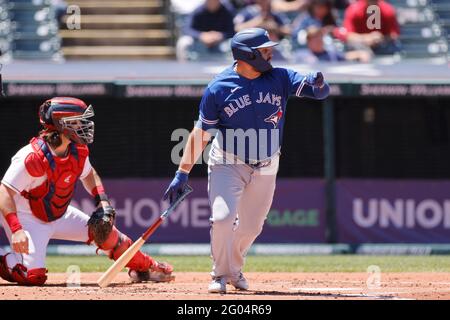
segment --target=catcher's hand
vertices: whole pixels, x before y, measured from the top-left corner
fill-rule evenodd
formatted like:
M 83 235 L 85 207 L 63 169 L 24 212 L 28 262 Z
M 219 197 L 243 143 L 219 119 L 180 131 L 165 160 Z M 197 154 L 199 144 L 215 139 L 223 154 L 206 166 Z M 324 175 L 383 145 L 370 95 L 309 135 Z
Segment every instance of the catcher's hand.
M 112 206 L 106 206 L 104 207 L 100 207 L 95 210 L 88 221 L 88 226 L 90 233 L 94 239 L 95 243 L 100 246 L 105 242 L 111 232 L 114 225 L 115 216 L 116 212 Z

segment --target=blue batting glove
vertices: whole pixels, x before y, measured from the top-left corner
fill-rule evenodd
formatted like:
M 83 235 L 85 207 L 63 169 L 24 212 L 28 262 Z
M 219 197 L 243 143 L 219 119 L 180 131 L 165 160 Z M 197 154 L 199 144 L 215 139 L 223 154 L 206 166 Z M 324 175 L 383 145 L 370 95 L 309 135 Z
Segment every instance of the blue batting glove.
M 166 191 L 163 197 L 163 201 L 169 199 L 170 204 L 171 204 L 176 201 L 179 195 L 183 193 L 184 188 L 187 183 L 188 179 L 188 174 L 180 171 L 177 171 L 174 178 Z
M 324 78 L 322 73 L 320 72 L 311 72 L 306 75 L 305 80 L 306 84 L 307 84 L 313 87 L 322 88 L 324 85 Z

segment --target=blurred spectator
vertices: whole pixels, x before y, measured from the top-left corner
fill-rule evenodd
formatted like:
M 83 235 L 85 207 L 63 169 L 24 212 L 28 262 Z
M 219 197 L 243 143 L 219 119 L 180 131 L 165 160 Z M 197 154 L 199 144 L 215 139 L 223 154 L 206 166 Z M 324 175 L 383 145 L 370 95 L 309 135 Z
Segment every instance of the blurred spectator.
M 64 24 L 65 23 L 64 18 L 67 12 L 68 5 L 67 4 L 64 0 L 52 0 L 51 3 L 52 6 L 55 13 L 55 17 L 57 21 L 60 28 L 62 28 Z
M 390 4 L 382 0 L 358 0 L 347 7 L 345 13 L 344 20 L 340 35 L 349 45 L 357 48 L 363 46 L 370 47 L 376 55 L 393 54 L 400 50 L 400 44 L 398 39 L 400 32 L 398 21 L 397 21 L 395 8 Z M 380 22 L 379 29 L 371 29 L 368 25 L 368 19 L 373 13 L 369 15 L 366 11 L 369 5 L 378 5 L 380 14 Z
M 301 30 L 305 30 L 311 26 L 316 26 L 320 28 L 325 27 L 329 28 L 333 28 L 337 25 L 335 17 L 333 11 L 333 0 L 311 0 L 311 1 L 307 8 L 307 12 L 294 21 L 295 28 L 294 29 L 293 34 L 297 34 Z
M 311 0 L 273 0 L 272 3 L 272 10 L 275 12 L 279 12 L 290 13 L 292 12 L 297 13 L 300 11 L 304 10 L 308 5 L 310 1 Z
M 253 4 L 253 1 L 247 0 L 229 0 L 229 3 L 235 8 L 233 9 L 239 10 L 246 6 L 250 4 Z
M 312 26 L 307 29 L 307 49 L 303 49 L 296 51 L 295 58 L 297 62 L 307 63 L 326 62 L 352 61 L 369 62 L 371 59 L 372 53 L 368 50 L 354 50 L 347 52 L 339 52 L 333 45 L 326 49 L 325 46 L 323 36 L 323 30 L 316 26 Z
M 341 10 L 346 9 L 349 5 L 349 4 L 354 2 L 354 0 L 334 0 L 334 8 Z
M 337 25 L 335 16 L 333 10 L 333 0 L 311 0 L 306 13 L 300 15 L 293 23 L 293 30 L 292 34 L 293 48 L 306 45 L 306 31 L 309 27 L 313 26 L 324 29 L 322 31 L 326 34 L 331 32 Z
M 182 16 L 190 14 L 198 7 L 202 4 L 203 4 L 205 0 L 188 0 L 190 1 L 184 0 L 170 0 L 170 4 L 172 12 Z
M 288 35 L 290 35 L 290 31 L 289 22 L 285 16 L 272 11 L 271 0 L 255 0 L 255 4 L 246 7 L 239 12 L 234 19 L 235 29 L 238 32 L 247 28 L 258 27 L 266 29 L 269 33 L 270 37 L 273 41 L 278 41 Z
M 227 40 L 231 38 L 234 34 L 233 14 L 232 9 L 225 5 L 219 0 L 206 0 L 203 4 L 198 7 L 189 17 L 183 29 L 183 34 L 177 42 L 177 58 L 182 61 L 189 60 L 195 60 L 202 56 L 212 57 L 215 55 L 219 57 L 230 50 Z

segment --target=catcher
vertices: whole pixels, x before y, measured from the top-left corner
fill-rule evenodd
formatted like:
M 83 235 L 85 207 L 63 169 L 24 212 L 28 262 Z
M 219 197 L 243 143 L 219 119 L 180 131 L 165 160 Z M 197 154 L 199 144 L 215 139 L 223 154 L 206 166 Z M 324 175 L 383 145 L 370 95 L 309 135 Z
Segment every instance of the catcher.
M 46 249 L 50 239 L 57 239 L 84 242 L 88 244 L 94 242 L 97 247 L 107 253 L 110 258 L 116 260 L 132 244 L 131 240 L 114 227 L 115 211 L 110 204 L 99 176 L 90 163 L 88 144 L 92 143 L 94 138 L 94 122 L 88 119 L 94 116 L 93 106 L 88 106 L 80 99 L 64 97 L 55 97 L 42 104 L 39 110 L 40 121 L 44 128 L 37 137 L 32 138 L 30 143 L 17 152 L 1 182 L 0 189 L 0 220 L 6 232 L 13 251 L 8 253 L 0 252 L 0 277 L 10 282 L 34 286 L 43 285 L 47 278 L 45 265 Z M 142 252 L 138 252 L 127 265 L 132 282 L 153 281 L 163 282 L 173 280 L 171 265 L 156 261 Z M 91 217 L 70 205 L 78 178 L 82 181 L 83 186 L 95 201 L 96 209 Z

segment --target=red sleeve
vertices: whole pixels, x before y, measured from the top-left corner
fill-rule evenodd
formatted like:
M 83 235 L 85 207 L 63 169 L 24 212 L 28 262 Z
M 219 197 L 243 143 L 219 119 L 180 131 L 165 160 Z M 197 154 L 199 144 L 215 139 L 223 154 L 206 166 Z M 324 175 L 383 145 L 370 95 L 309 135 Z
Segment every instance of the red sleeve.
M 346 10 L 345 12 L 343 24 L 344 28 L 349 32 L 356 32 L 355 23 L 354 21 L 356 16 L 355 15 L 356 12 L 354 8 L 356 7 L 354 5 L 350 5 Z
M 397 20 L 396 15 L 395 9 L 393 9 L 393 12 L 391 18 L 392 24 L 391 22 L 390 34 L 393 34 L 397 36 L 400 35 L 400 28 Z
M 384 30 L 386 35 L 394 35 L 398 36 L 400 33 L 400 28 L 396 17 L 396 13 L 395 8 L 391 5 L 383 1 L 382 4 L 382 16 L 384 16 L 385 24 L 386 22 L 386 27 Z
M 332 32 L 333 36 L 337 39 L 341 41 L 346 42 L 347 40 L 348 34 L 348 30 L 345 29 L 347 28 L 341 27 L 335 27 Z

